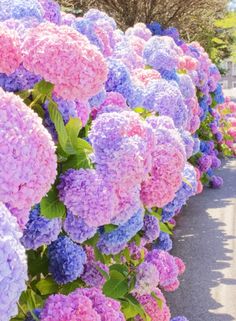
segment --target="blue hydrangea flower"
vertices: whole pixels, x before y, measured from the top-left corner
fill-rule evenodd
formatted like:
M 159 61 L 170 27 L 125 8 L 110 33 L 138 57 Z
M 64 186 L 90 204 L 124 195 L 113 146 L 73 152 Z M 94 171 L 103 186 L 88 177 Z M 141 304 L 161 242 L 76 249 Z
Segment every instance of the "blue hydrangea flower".
M 21 19 L 30 17 L 33 18 L 37 19 L 38 21 L 42 21 L 44 12 L 43 8 L 39 2 L 40 1 L 34 0 L 11 0 L 5 1 L 7 0 L 1 0 L 0 5 L 0 20 L 4 21 L 11 18 L 16 19 Z
M 223 93 L 221 84 L 219 83 L 217 86 L 216 90 L 214 92 L 214 98 L 217 104 L 221 104 L 224 103 L 224 95 Z
M 125 223 L 121 225 L 114 230 L 110 232 L 105 233 L 101 233 L 100 238 L 100 239 L 97 245 L 101 252 L 108 255 L 111 254 L 115 254 L 119 253 L 122 249 L 124 249 L 127 243 L 127 242 L 131 240 L 133 236 L 135 236 L 137 232 L 141 230 L 143 226 L 143 209 L 139 209 L 139 211 L 134 215 Z
M 26 318 L 25 317 L 24 321 L 35 321 L 35 319 L 30 312 L 28 312 Z M 36 309 L 34 310 L 33 311 L 33 312 L 37 318 L 40 318 L 40 315 L 41 309 Z
M 165 207 L 162 212 L 162 220 L 163 222 L 167 222 L 171 220 L 175 215 L 176 214 L 175 210 L 172 210 L 172 211 L 168 209 L 169 210 L 165 210 Z
M 130 74 L 127 68 L 122 62 L 117 59 L 108 59 L 107 61 L 109 70 L 107 80 L 105 85 L 106 91 L 110 92 L 111 91 L 118 92 L 124 96 L 127 100 L 133 93 L 133 89 Z
M 160 250 L 169 251 L 172 249 L 172 241 L 169 234 L 168 234 L 164 232 L 160 232 L 160 234 L 158 240 L 153 244 L 153 248 Z
M 189 164 L 186 164 L 185 166 L 183 175 L 185 180 L 184 179 L 180 188 L 176 193 L 175 198 L 163 208 L 162 216 L 162 220 L 165 222 L 169 221 L 186 203 L 187 201 L 191 196 L 196 194 L 197 190 L 197 180 L 196 173 L 194 167 Z
M 201 122 L 204 121 L 204 120 L 206 117 L 209 111 L 209 106 L 207 101 L 207 97 L 205 96 L 199 100 L 199 105 L 202 111 L 200 118 Z
M 152 32 L 153 35 L 162 35 L 163 31 L 161 24 L 160 24 L 157 22 L 153 22 L 149 24 L 147 24 L 148 29 Z
M 89 103 L 91 107 L 95 107 L 99 106 L 105 101 L 106 97 L 106 92 L 104 88 L 103 90 L 96 95 L 89 99 Z
M 74 242 L 82 243 L 88 239 L 94 236 L 97 230 L 96 228 L 90 227 L 85 223 L 83 219 L 79 217 L 74 215 L 69 211 L 68 210 L 67 215 L 67 216 L 64 222 L 63 227 L 66 232 Z
M 143 229 L 142 229 L 144 233 L 143 237 L 150 243 L 157 239 L 160 233 L 160 228 L 158 219 L 155 216 L 151 215 L 145 215 L 144 218 L 144 222 Z
M 23 237 L 21 238 L 21 242 L 26 249 L 36 249 L 43 245 L 49 245 L 51 242 L 56 240 L 61 230 L 62 223 L 61 219 L 57 218 L 53 219 L 48 219 L 40 215 L 40 206 L 36 205 L 30 212 L 29 220 L 23 232 Z
M 71 282 L 75 280 L 83 273 L 84 269 L 84 265 L 87 259 L 86 254 L 82 247 L 76 244 L 66 236 L 60 236 L 57 240 L 50 244 L 48 248 L 49 264 L 49 270 L 52 275 L 53 279 L 59 284 L 65 284 Z
M 159 71 L 162 77 L 163 78 L 167 80 L 173 80 L 177 82 L 178 82 L 178 78 L 179 78 L 175 70 L 170 70 L 172 71 L 168 70 L 163 69 L 159 70 Z
M 41 77 L 35 75 L 24 68 L 22 64 L 15 72 L 8 76 L 4 73 L 0 73 L 0 87 L 2 87 L 5 91 L 12 92 L 16 92 L 25 90 L 32 89 L 36 83 L 38 83 L 41 79 Z

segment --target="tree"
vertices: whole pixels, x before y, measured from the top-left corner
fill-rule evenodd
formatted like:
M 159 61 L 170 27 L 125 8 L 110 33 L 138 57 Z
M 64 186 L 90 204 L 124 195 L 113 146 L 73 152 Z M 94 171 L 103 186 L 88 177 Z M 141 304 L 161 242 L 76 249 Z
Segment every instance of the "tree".
M 124 30 L 138 22 L 149 23 L 153 21 L 158 21 L 164 27 L 168 27 L 172 26 L 177 28 L 183 39 L 189 42 L 198 40 L 211 56 L 214 61 L 216 62 L 230 55 L 230 49 L 233 40 L 230 29 L 215 25 L 216 20 L 220 20 L 227 14 L 228 6 L 228 0 L 58 0 L 61 4 L 75 11 L 79 9 L 84 13 L 90 8 L 97 8 L 106 12 L 116 20 L 118 27 Z M 233 0 L 231 6 L 236 2 L 236 0 Z

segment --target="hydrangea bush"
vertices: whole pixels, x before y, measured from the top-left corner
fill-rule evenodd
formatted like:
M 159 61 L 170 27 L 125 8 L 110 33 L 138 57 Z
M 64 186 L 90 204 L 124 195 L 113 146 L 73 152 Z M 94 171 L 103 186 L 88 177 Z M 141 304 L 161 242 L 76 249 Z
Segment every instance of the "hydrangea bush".
M 213 173 L 221 164 L 219 153 L 234 154 L 236 139 L 236 108 L 234 103 L 224 99 L 219 83 L 220 73 L 199 43 L 187 43 L 181 39 L 177 30 L 173 28 L 164 29 L 157 22 L 147 25 L 140 23 L 124 32 L 119 30 L 114 20 L 104 13 L 94 9 L 79 18 L 62 12 L 54 0 L 17 1 L 0 1 L 0 182 L 1 288 L 0 319 L 4 321 L 49 321 L 56 320 L 73 321 L 188 321 L 184 316 L 171 316 L 164 292 L 173 292 L 178 288 L 185 266 L 181 258 L 171 256 L 172 238 L 177 217 L 189 198 L 201 192 L 204 184 L 218 189 L 224 181 Z

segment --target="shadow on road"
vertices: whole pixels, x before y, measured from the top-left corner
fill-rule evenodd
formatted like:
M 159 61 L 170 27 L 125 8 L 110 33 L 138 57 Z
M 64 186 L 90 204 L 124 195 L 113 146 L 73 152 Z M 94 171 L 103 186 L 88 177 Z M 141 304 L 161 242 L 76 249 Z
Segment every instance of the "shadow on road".
M 186 271 L 182 278 L 180 288 L 174 293 L 167 294 L 167 299 L 173 316 L 180 315 L 185 315 L 191 321 L 236 321 L 236 297 L 230 297 L 230 293 L 226 293 L 232 301 L 230 312 L 227 308 L 220 310 L 225 313 L 213 312 L 223 306 L 212 297 L 212 291 L 221 284 L 230 285 L 228 286 L 236 285 L 236 278 L 226 278 L 223 273 L 224 269 L 230 268 L 236 256 L 236 249 L 234 248 L 236 235 L 236 160 L 230 160 L 224 163 L 224 167 L 218 172 L 224 179 L 225 183 L 223 188 L 219 190 L 206 189 L 202 194 L 190 199 L 188 205 L 178 219 L 174 239 L 174 247 L 171 253 L 183 259 L 186 264 Z M 229 234 L 229 228 L 228 219 L 232 225 Z

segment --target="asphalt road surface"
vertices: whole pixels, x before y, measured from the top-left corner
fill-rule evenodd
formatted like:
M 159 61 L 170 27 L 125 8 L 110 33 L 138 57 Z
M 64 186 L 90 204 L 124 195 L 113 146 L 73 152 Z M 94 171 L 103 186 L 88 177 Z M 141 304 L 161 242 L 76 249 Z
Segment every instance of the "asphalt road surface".
M 220 190 L 216 190 L 205 188 L 205 191 L 201 194 L 191 198 L 178 220 L 174 238 L 174 245 L 172 254 L 178 256 L 184 260 L 186 264 L 186 271 L 181 280 L 181 284 L 178 290 L 173 293 L 168 293 L 167 298 L 173 317 L 179 315 L 184 315 L 191 321 L 236 321 L 236 159 L 231 159 L 224 161 L 223 168 L 217 172 L 224 178 L 224 185 Z

